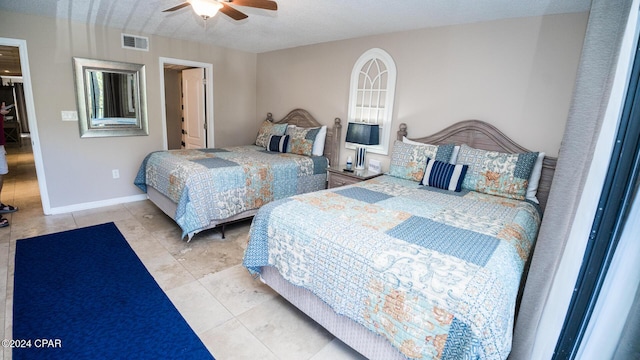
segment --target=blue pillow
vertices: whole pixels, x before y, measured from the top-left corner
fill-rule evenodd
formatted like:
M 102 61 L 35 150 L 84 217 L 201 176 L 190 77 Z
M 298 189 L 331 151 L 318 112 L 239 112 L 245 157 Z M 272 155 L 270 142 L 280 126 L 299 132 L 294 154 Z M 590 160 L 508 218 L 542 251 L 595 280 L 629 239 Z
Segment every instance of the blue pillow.
M 275 135 L 270 135 L 267 145 L 266 149 L 271 152 L 277 152 L 286 153 L 290 137 L 289 135 L 281 135 L 283 136 Z
M 468 165 L 460 165 L 462 164 L 455 165 L 440 161 L 434 161 L 429 158 L 427 160 L 427 164 L 424 176 L 420 184 L 425 186 L 429 186 L 451 191 L 460 192 L 463 181 L 468 169 Z

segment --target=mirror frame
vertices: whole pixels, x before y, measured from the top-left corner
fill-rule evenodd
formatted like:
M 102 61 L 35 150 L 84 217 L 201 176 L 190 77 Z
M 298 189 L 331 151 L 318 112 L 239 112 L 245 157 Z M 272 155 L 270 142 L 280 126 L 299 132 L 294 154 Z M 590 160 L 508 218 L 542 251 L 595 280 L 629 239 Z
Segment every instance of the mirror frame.
M 146 103 L 146 88 L 145 65 L 112 61 L 101 60 L 73 57 L 73 62 L 77 104 L 79 111 L 79 123 L 80 137 L 86 138 L 91 137 L 136 136 L 148 135 L 148 121 Z M 89 99 L 91 92 L 91 86 L 88 80 L 88 72 L 96 71 L 102 71 L 129 74 L 133 75 L 138 89 L 135 100 L 136 112 L 136 125 L 114 125 L 92 126 L 92 122 Z

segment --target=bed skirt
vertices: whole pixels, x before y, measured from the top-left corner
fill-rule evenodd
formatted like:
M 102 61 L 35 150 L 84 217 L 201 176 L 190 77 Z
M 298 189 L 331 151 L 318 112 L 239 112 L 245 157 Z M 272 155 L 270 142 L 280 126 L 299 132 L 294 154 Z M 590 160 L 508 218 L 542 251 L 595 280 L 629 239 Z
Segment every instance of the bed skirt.
M 262 268 L 261 275 L 261 280 L 281 295 L 287 300 L 343 342 L 369 359 L 391 360 L 400 359 L 406 360 L 406 357 L 397 350 L 384 338 L 370 331 L 361 325 L 344 316 L 336 314 L 328 305 L 306 289 L 293 285 L 284 279 L 274 267 L 268 266 Z
M 147 186 L 147 193 L 149 200 L 153 203 L 168 216 L 175 221 L 175 215 L 177 207 L 177 204 L 160 192 L 151 186 Z M 196 234 L 201 231 L 214 228 L 218 226 L 250 218 L 256 214 L 258 209 L 254 209 L 252 210 L 248 210 L 225 219 L 215 220 L 211 220 L 210 225 L 205 227 L 187 235 L 189 240 Z M 221 232 L 224 239 L 224 227 Z

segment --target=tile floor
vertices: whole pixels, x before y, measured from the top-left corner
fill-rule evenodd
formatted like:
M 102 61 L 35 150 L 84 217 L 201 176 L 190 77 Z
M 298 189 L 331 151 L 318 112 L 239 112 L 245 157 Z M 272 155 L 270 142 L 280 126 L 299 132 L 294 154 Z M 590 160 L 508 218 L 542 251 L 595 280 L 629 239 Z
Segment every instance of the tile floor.
M 47 216 L 43 215 L 32 153 L 27 141 L 23 148 L 7 148 L 10 174 L 6 175 L 1 197 L 2 202 L 20 207 L 18 212 L 6 215 L 11 225 L 0 230 L 0 303 L 6 310 L 0 312 L 0 320 L 4 325 L 2 338 L 11 338 L 12 320 L 13 266 L 16 243 L 19 239 L 113 221 L 117 226 L 155 279 L 216 359 L 313 359 L 364 359 L 361 355 L 349 348 L 299 311 L 265 285 L 253 279 L 241 265 L 251 222 L 247 221 L 228 226 L 225 239 L 215 230 L 205 232 L 196 236 L 190 243 L 181 240 L 179 227 L 148 200 L 65 214 Z M 0 359 L 11 359 L 10 349 L 0 353 Z

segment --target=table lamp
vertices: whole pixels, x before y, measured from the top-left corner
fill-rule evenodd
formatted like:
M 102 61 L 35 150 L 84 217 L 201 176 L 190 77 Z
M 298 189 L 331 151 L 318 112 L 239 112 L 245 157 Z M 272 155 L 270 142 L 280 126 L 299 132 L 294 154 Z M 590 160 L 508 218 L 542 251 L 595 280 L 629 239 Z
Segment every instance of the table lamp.
M 354 165 L 356 170 L 360 170 L 365 168 L 365 163 L 366 147 L 358 145 L 379 145 L 379 125 L 375 124 L 356 123 L 350 122 L 347 129 L 346 142 L 356 144 L 355 157 Z

